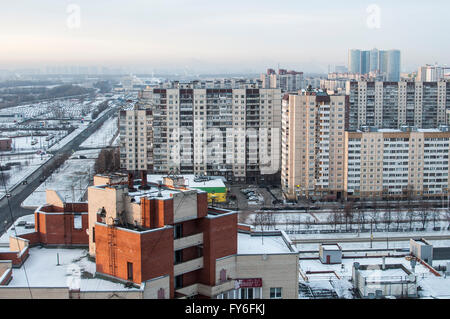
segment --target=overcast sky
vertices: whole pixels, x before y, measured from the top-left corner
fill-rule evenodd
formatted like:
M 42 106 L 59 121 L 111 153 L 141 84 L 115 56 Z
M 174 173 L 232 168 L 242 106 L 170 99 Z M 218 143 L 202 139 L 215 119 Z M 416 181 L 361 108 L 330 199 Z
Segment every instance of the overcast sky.
M 401 49 L 403 70 L 409 71 L 422 64 L 438 62 L 442 64 L 450 64 L 449 22 L 450 2 L 446 0 L 409 0 L 383 1 L 347 0 L 343 1 L 261 0 L 88 0 L 69 1 L 61 0 L 0 1 L 0 68 L 41 67 L 52 65 L 86 65 L 161 68 L 184 68 L 200 72 L 247 71 L 261 72 L 267 67 L 276 67 L 278 63 L 283 67 L 311 72 L 327 72 L 328 65 L 347 65 L 348 48 L 370 49 L 376 47 L 380 49 Z

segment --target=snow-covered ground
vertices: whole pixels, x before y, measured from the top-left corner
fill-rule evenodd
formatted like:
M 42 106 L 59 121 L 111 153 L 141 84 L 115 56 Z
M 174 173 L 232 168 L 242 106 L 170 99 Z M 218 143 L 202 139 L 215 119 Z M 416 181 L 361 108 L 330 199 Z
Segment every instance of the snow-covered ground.
M 29 154 L 27 155 L 16 155 L 0 156 L 0 165 L 4 166 L 10 163 L 20 163 L 20 165 L 11 166 L 11 169 L 7 171 L 4 171 L 6 184 L 7 189 L 9 190 L 17 184 L 23 181 L 43 164 L 51 158 L 51 155 L 43 155 Z M 4 182 L 2 177 L 0 180 L 0 197 L 4 196 Z
M 87 152 L 83 151 L 74 153 L 71 157 L 29 196 L 22 204 L 23 207 L 35 209 L 41 205 L 45 204 L 46 193 L 46 189 L 57 190 L 64 200 L 77 202 L 82 200 L 90 181 L 90 177 L 93 176 L 95 160 L 98 156 L 100 150 L 91 150 Z M 80 155 L 86 156 L 86 159 L 79 159 Z
M 102 148 L 110 146 L 113 139 L 118 130 L 117 121 L 117 117 L 113 117 L 105 121 L 101 127 L 97 130 L 87 139 L 81 144 L 81 148 Z
M 90 119 L 90 116 L 100 103 L 106 101 L 106 97 L 100 97 L 94 100 L 90 100 L 70 99 L 36 103 L 14 107 L 7 108 L 0 110 L 0 115 L 14 116 L 20 121 L 36 118 L 46 119 L 55 118 Z

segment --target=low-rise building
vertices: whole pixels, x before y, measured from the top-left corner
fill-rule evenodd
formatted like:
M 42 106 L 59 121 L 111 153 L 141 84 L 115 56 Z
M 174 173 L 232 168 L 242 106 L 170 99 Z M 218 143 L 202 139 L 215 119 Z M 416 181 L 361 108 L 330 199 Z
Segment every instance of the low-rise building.
M 30 227 L 20 228 L 24 221 L 18 221 L 4 236 L 5 243 L 0 254 L 0 298 L 9 296 L 19 298 L 41 297 L 46 298 L 108 298 L 112 297 L 129 298 L 241 298 L 246 299 L 269 298 L 298 298 L 298 254 L 284 232 L 254 233 L 250 227 L 237 224 L 237 212 L 208 207 L 207 192 L 173 184 L 145 185 L 145 180 L 140 181 L 140 186 L 124 175 L 115 174 L 110 177 L 104 175 L 95 177 L 93 186 L 88 189 L 88 203 L 67 203 L 54 191 L 47 191 L 47 203 L 37 209 L 33 219 L 24 223 Z
M 367 298 L 371 299 L 388 297 L 403 298 L 417 298 L 417 278 L 411 271 L 401 264 L 387 264 L 383 263 L 382 265 L 361 265 L 358 263 L 354 263 L 352 275 L 352 279 L 354 287 L 359 293 L 361 298 Z
M 327 264 L 340 264 L 342 261 L 342 248 L 337 244 L 321 244 L 319 247 L 319 257 L 322 263 Z
M 410 253 L 414 256 L 422 260 L 427 263 L 427 264 L 432 265 L 433 259 L 433 245 L 426 240 L 422 238 L 423 239 L 410 239 Z

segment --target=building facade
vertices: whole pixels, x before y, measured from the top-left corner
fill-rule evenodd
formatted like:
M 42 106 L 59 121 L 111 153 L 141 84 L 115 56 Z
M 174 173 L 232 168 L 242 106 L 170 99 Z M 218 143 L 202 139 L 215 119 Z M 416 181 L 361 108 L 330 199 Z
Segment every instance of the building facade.
M 449 186 L 449 171 L 450 133 L 447 128 L 422 130 L 409 127 L 405 127 L 400 130 L 387 130 L 372 128 L 362 132 L 346 132 L 345 145 L 346 161 L 345 168 L 346 172 L 345 187 L 349 198 L 441 198 L 447 194 Z
M 450 106 L 450 83 L 446 81 L 434 82 L 392 82 L 352 81 L 347 83 L 347 93 L 350 97 L 350 130 L 357 130 L 363 126 L 375 126 L 381 128 L 398 129 L 404 125 L 413 126 L 420 128 L 437 128 L 438 126 L 447 124 L 446 111 Z
M 323 197 L 330 196 L 336 199 L 341 198 L 344 190 L 345 131 L 348 127 L 348 97 L 341 95 L 328 95 L 324 93 L 310 91 L 297 95 L 288 95 L 284 100 L 282 113 L 282 167 L 281 171 L 282 189 L 289 199 L 294 199 L 301 197 Z
M 120 117 L 121 133 L 129 133 L 121 136 L 121 168 L 133 171 L 138 167 L 134 164 L 136 160 L 145 162 L 145 154 L 147 154 L 147 166 L 143 165 L 143 169 L 152 169 L 155 174 L 178 172 L 182 174 L 209 175 L 224 175 L 229 181 L 252 182 L 277 182 L 279 178 L 281 111 L 281 89 L 264 89 L 246 88 L 240 89 L 222 88 L 200 89 L 199 84 L 191 83 L 171 88 L 148 88 L 142 93 L 139 107 L 145 109 L 137 115 L 143 118 L 146 111 L 145 121 L 128 121 L 129 114 L 121 110 Z M 138 137 L 141 141 L 133 144 L 128 134 L 131 134 L 131 139 Z M 142 122 L 147 127 L 139 127 Z M 139 136 L 147 131 L 147 135 Z M 140 135 L 132 135 L 133 131 Z
M 283 92 L 295 92 L 302 89 L 306 87 L 304 79 L 304 73 L 291 70 L 279 69 L 278 74 L 272 69 L 268 69 L 266 74 L 261 74 L 260 79 L 262 82 L 262 87 L 267 89 L 270 88 L 279 88 Z

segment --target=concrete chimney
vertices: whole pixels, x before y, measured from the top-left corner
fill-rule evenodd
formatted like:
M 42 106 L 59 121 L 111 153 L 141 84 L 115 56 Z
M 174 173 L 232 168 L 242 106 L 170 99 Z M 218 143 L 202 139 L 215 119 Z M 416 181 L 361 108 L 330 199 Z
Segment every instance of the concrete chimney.
M 141 171 L 141 184 L 140 189 L 145 190 L 149 189 L 150 187 L 148 186 L 147 179 L 147 172 L 145 171 Z
M 128 173 L 128 186 L 129 192 L 134 192 L 137 190 L 134 187 L 134 178 L 132 173 Z

